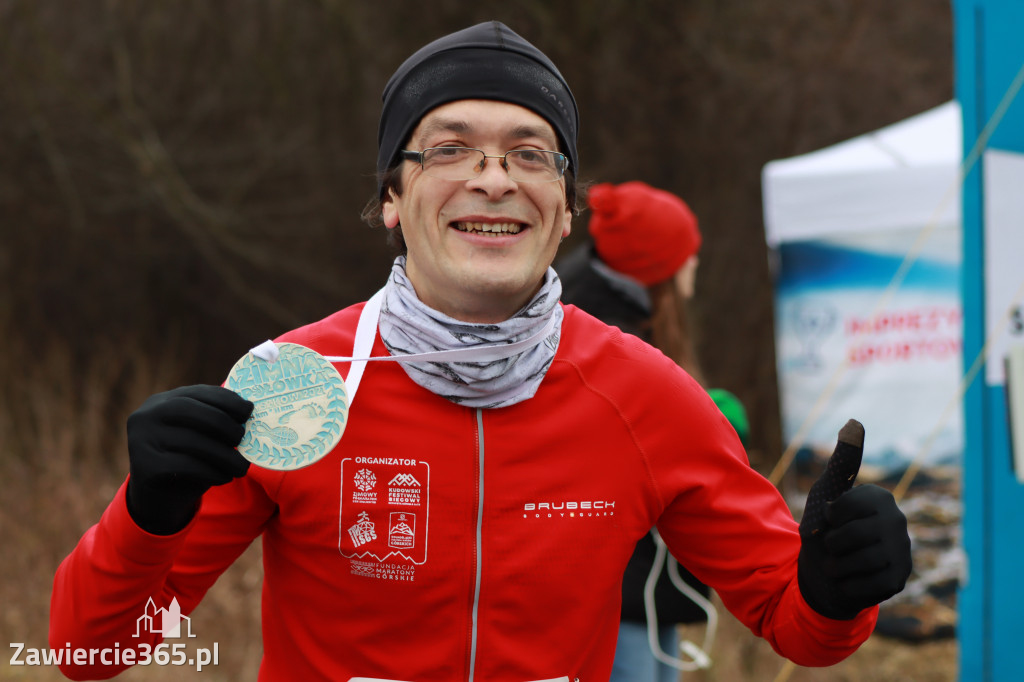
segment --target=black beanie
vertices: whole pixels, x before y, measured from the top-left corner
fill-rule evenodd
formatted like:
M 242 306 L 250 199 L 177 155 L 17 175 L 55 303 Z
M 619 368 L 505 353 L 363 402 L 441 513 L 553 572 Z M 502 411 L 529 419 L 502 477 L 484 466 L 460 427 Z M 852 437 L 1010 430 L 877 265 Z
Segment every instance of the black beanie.
M 383 106 L 378 134 L 378 178 L 396 163 L 399 151 L 423 116 L 440 105 L 462 99 L 498 100 L 517 104 L 533 111 L 550 123 L 558 136 L 562 151 L 568 158 L 570 170 L 577 175 L 577 157 L 578 111 L 571 91 L 553 62 L 539 50 L 501 22 L 491 21 L 466 28 L 433 41 L 410 56 L 390 78 L 383 91 Z M 378 192 L 383 196 L 383 187 L 378 179 Z

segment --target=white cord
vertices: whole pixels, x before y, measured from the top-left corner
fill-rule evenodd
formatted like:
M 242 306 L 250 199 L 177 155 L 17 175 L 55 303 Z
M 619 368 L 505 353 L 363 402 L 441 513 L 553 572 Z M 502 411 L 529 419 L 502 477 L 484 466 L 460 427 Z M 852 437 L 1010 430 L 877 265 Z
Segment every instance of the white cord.
M 655 658 L 665 664 L 683 671 L 690 671 L 709 668 L 712 663 L 709 653 L 713 644 L 718 622 L 717 609 L 711 602 L 684 581 L 679 573 L 678 562 L 668 555 L 667 547 L 657 530 L 652 529 L 651 534 L 656 544 L 656 554 L 644 587 L 644 599 L 647 622 L 648 643 Z M 702 648 L 688 640 L 680 641 L 679 650 L 691 659 L 687 660 L 670 655 L 662 650 L 658 639 L 655 597 L 655 587 L 662 568 L 667 563 L 669 576 L 674 586 L 699 606 L 707 615 L 707 624 Z

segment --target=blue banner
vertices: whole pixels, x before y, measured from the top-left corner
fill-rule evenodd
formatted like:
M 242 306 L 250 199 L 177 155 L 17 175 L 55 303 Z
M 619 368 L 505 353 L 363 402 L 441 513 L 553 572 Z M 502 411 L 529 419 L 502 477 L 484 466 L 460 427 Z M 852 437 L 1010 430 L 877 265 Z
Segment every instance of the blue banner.
M 946 408 L 957 398 L 962 366 L 962 314 L 960 296 L 960 233 L 948 225 L 931 231 L 924 248 L 896 286 L 890 286 L 921 233 L 913 230 L 892 230 L 779 243 L 779 264 L 776 288 L 776 352 L 784 436 L 790 444 L 817 407 L 824 407 L 811 426 L 802 445 L 817 453 L 831 453 L 837 430 L 850 417 L 865 425 L 865 475 L 885 476 L 903 469 L 920 456 L 928 466 L 958 466 L 963 446 L 962 410 Z

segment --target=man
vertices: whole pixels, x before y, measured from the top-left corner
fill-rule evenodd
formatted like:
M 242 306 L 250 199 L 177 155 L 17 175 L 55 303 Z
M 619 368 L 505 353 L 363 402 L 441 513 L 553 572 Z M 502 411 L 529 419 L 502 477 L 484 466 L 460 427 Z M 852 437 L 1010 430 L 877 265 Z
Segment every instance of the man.
M 251 465 L 235 450 L 254 405 L 222 387 L 188 387 L 151 397 L 128 421 L 130 476 L 104 514 L 60 567 L 54 585 L 50 640 L 54 647 L 136 646 L 132 634 L 150 596 L 159 610 L 176 599 L 183 614 L 191 612 L 213 581 L 259 535 L 264 548 L 262 680 L 390 679 L 417 682 L 607 680 L 614 654 L 622 573 L 637 540 L 656 524 L 678 560 L 717 591 L 733 613 L 784 655 L 806 665 L 829 665 L 854 651 L 873 629 L 877 602 L 900 590 L 911 568 L 905 520 L 885 491 L 864 485 L 830 501 L 853 482 L 862 434 L 851 422 L 840 435 L 839 459 L 809 503 L 801 532 L 775 489 L 749 468 L 735 433 L 696 382 L 656 350 L 558 302 L 560 285 L 550 266 L 561 238 L 569 234 L 575 198 L 577 111 L 563 76 L 541 52 L 500 23 L 491 21 L 442 38 L 410 56 L 386 85 L 379 137 L 380 219 L 406 245 L 374 307 L 360 304 L 280 337 L 328 356 L 406 356 L 441 350 L 450 354 L 427 361 L 337 363 L 352 388 L 357 367 L 362 371 L 340 443 L 315 464 L 289 472 Z M 116 667 L 63 666 L 68 676 L 110 676 Z M 360 317 L 376 332 L 361 354 Z

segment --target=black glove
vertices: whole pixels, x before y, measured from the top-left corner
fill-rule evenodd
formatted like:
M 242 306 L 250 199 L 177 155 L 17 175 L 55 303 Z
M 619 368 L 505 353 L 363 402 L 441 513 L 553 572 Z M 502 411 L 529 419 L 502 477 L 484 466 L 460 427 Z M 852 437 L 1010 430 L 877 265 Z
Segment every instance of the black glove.
M 127 427 L 130 473 L 127 489 L 127 504 L 130 515 L 143 530 L 158 535 L 170 535 L 184 528 L 195 514 L 202 496 L 211 486 L 224 484 L 246 473 L 250 464 L 235 448 L 244 436 L 244 425 L 255 405 L 237 394 L 220 386 L 198 385 L 179 388 L 151 396 L 128 418 Z
M 839 433 L 837 445 L 824 473 L 811 487 L 799 529 L 802 543 L 798 561 L 798 582 L 803 597 L 816 612 L 831 619 L 850 620 L 863 610 L 889 598 L 902 590 L 912 570 L 911 548 L 906 519 L 889 492 L 872 484 L 853 487 L 863 456 L 864 426 L 850 419 Z

